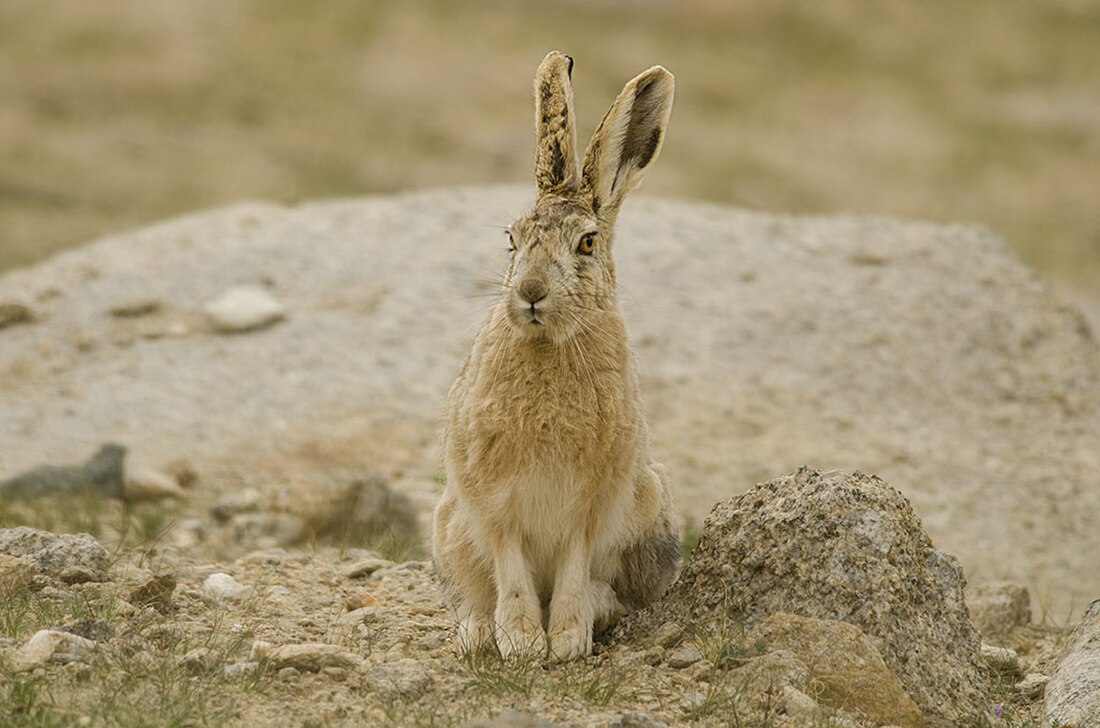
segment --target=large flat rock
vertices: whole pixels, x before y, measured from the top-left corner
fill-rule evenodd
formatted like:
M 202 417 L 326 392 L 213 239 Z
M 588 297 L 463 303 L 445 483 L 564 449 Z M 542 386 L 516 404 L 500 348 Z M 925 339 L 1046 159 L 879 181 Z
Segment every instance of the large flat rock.
M 672 469 L 680 511 L 697 523 L 715 502 L 800 465 L 875 472 L 906 493 L 938 547 L 957 554 L 971 580 L 1012 579 L 1030 585 L 1039 599 L 1057 609 L 1100 595 L 1100 392 L 1100 355 L 1085 319 L 1014 258 L 999 239 L 983 230 L 860 217 L 802 218 L 758 214 L 717 206 L 640 197 L 625 207 L 616 241 L 622 302 L 645 377 L 657 452 Z M 287 207 L 244 203 L 103 240 L 0 278 L 0 300 L 26 303 L 35 318 L 0 331 L 0 479 L 42 462 L 81 463 L 104 441 L 122 442 L 144 460 L 190 457 L 204 470 L 203 487 L 222 490 L 251 482 L 320 481 L 373 465 L 388 469 L 425 510 L 438 490 L 435 439 L 443 396 L 507 259 L 504 227 L 532 198 L 525 189 L 495 188 L 438 191 Z M 260 331 L 227 335 L 214 332 L 202 312 L 205 305 L 238 284 L 263 286 L 286 308 L 286 319 Z M 141 317 L 111 315 L 151 299 L 161 303 Z

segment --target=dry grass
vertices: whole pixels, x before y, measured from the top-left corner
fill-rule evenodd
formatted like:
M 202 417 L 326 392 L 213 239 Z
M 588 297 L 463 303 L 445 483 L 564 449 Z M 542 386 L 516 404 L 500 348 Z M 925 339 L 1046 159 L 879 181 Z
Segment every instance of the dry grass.
M 1028 262 L 1065 282 L 1086 285 L 1100 273 L 1100 216 L 1095 215 L 1096 170 L 1100 168 L 1100 6 L 1083 0 L 864 4 L 853 0 L 757 3 L 687 2 L 401 2 L 273 0 L 110 0 L 81 4 L 47 1 L 0 4 L 0 267 L 30 262 L 62 247 L 169 215 L 243 198 L 295 199 L 372 193 L 424 186 L 529 180 L 531 163 L 530 76 L 546 49 L 565 48 L 578 60 L 575 78 L 582 134 L 591 129 L 624 80 L 655 61 L 670 67 L 678 76 L 677 108 L 662 164 L 647 186 L 648 192 L 711 199 L 771 210 L 810 212 L 848 210 L 985 223 L 1004 235 Z

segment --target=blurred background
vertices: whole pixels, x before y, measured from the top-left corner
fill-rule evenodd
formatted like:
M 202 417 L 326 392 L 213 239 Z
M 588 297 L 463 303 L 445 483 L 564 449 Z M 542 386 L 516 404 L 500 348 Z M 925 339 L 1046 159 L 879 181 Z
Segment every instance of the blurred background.
M 1087 0 L 929 2 L 650 0 L 576 0 L 568 3 L 326 0 L 97 0 L 93 2 L 0 2 L 0 269 L 29 264 L 60 249 L 176 214 L 247 198 L 283 200 L 359 195 L 432 186 L 531 181 L 533 72 L 546 51 L 556 48 L 571 53 L 582 145 L 625 80 L 657 62 L 677 74 L 677 104 L 659 168 L 647 181 L 645 192 L 730 203 L 760 210 L 800 213 L 856 212 L 985 224 L 1004 237 L 1025 261 L 1072 294 L 1100 297 L 1100 3 Z

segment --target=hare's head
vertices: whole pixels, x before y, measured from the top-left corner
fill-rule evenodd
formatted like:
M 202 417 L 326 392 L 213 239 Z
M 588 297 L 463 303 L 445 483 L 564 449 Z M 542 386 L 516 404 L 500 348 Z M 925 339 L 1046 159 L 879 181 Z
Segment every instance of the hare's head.
M 533 208 L 513 223 L 509 229 L 512 260 L 506 273 L 504 295 L 501 303 L 514 330 L 520 335 L 564 341 L 591 324 L 585 322 L 601 311 L 616 311 L 614 263 L 612 257 L 613 227 L 623 199 L 640 181 L 659 154 L 671 110 L 674 88 L 674 76 L 657 65 L 628 82 L 594 133 L 581 166 L 578 161 L 571 75 L 573 60 L 557 51 L 547 54 L 535 76 L 536 178 L 538 197 Z

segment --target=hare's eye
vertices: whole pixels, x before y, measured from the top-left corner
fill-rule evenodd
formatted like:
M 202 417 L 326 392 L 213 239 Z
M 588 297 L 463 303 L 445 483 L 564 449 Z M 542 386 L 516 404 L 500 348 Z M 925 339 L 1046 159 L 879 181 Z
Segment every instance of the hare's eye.
M 513 235 L 509 231 L 508 238 L 508 242 L 510 251 L 515 251 L 517 248 Z
M 577 252 L 583 255 L 591 255 L 594 249 L 596 233 L 594 232 L 590 232 L 581 237 L 577 247 Z

